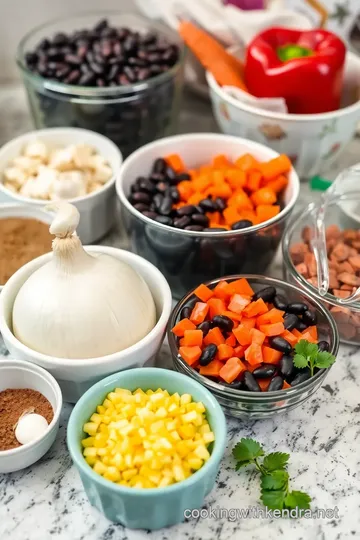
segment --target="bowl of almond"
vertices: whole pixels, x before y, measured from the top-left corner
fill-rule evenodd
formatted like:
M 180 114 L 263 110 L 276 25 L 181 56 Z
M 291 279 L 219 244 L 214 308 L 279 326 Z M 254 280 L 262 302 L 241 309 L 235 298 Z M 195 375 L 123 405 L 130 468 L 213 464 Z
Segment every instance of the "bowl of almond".
M 23 203 L 42 209 L 52 201 L 67 200 L 77 207 L 81 215 L 81 224 L 78 232 L 83 244 L 93 243 L 105 236 L 114 224 L 115 214 L 115 187 L 115 179 L 122 162 L 121 152 L 113 142 L 100 134 L 87 130 L 75 128 L 50 128 L 24 134 L 10 141 L 0 149 L 0 193 L 9 202 Z

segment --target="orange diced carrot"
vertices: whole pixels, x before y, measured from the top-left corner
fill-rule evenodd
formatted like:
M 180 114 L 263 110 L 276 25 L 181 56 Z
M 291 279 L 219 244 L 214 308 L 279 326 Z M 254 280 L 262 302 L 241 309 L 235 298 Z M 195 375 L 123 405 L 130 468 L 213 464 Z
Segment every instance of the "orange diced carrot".
M 185 345 L 184 338 L 185 337 L 183 337 L 179 339 L 179 346 L 183 346 Z
M 248 153 L 246 153 L 235 160 L 235 166 L 242 170 L 247 171 L 251 169 L 260 169 L 260 165 L 259 163 L 254 156 Z
M 194 290 L 194 294 L 203 302 L 208 302 L 208 301 L 214 294 L 212 290 L 205 285 L 201 284 Z
M 242 318 L 242 315 L 231 311 L 225 311 L 220 314 L 223 315 L 224 315 L 230 318 L 231 320 L 241 322 Z
M 191 321 L 196 325 L 202 323 L 205 319 L 209 310 L 209 307 L 207 303 L 201 302 L 197 302 L 194 307 L 190 316 L 190 321 Z
M 310 342 L 310 343 L 314 343 L 317 344 L 318 340 L 314 338 L 312 333 L 308 331 L 308 329 L 303 332 L 301 337 L 299 341 L 304 340 L 306 340 Z
M 234 335 L 235 334 L 231 334 L 227 339 L 226 337 L 225 343 L 228 345 L 232 347 L 236 347 L 237 343 L 236 339 Z
M 271 380 L 271 378 L 266 378 L 268 379 L 257 379 L 257 381 L 260 387 L 263 392 L 266 392 L 270 384 Z
M 277 336 L 281 334 L 285 330 L 284 325 L 283 323 L 279 322 L 280 323 L 276 323 L 264 325 L 260 325 L 259 330 L 269 337 L 272 336 Z
M 204 345 L 206 346 L 210 344 L 214 344 L 218 346 L 225 343 L 225 339 L 223 335 L 218 327 L 213 327 L 215 328 L 210 329 L 208 333 L 205 337 L 203 341 Z
M 258 222 L 261 223 L 271 219 L 280 213 L 280 206 L 278 205 L 259 205 L 256 209 L 256 214 Z
M 241 187 L 241 188 L 245 186 L 246 184 L 247 179 L 246 172 L 242 170 L 233 168 L 235 169 L 229 169 L 225 172 L 225 176 L 229 185 L 231 186 L 233 190 L 236 190 Z
M 260 169 L 263 174 L 265 180 L 270 180 L 277 177 L 281 174 L 285 174 L 291 170 L 292 166 L 291 162 L 288 156 L 282 154 L 265 163 L 261 163 Z
M 230 163 L 226 155 L 222 154 L 220 154 L 213 157 L 212 162 L 213 167 L 220 168 L 224 167 L 228 167 L 230 164 Z
M 231 226 L 232 225 L 241 219 L 241 215 L 240 214 L 235 206 L 228 206 L 223 212 L 223 216 L 225 220 L 225 223 Z
M 232 331 L 240 345 L 245 346 L 251 344 L 252 338 L 251 334 L 251 330 L 242 324 L 240 324 L 238 328 L 237 328 Z
M 220 298 L 224 300 L 228 298 L 230 296 L 227 290 L 228 283 L 224 280 L 222 281 L 220 281 L 213 290 L 214 295 L 216 298 Z
M 266 304 L 262 298 L 259 298 L 259 299 L 253 302 L 247 306 L 244 310 L 243 314 L 249 318 L 252 318 L 265 313 L 269 310 Z
M 233 347 L 226 344 L 226 343 L 218 346 L 218 359 L 222 361 L 226 360 L 230 358 L 234 355 L 234 349 Z
M 201 347 L 202 346 L 203 336 L 203 332 L 200 330 L 185 330 L 184 337 L 184 346 L 189 347 L 197 346 Z
M 293 347 L 297 344 L 298 340 L 290 331 L 286 330 L 281 334 L 282 339 L 283 338 Z
M 220 361 L 216 359 L 212 361 L 206 366 L 200 366 L 200 370 L 199 371 L 201 375 L 212 377 L 218 377 L 220 372 L 224 365 L 223 362 Z
M 248 296 L 252 297 L 254 294 L 254 292 L 247 280 L 244 278 L 240 278 L 240 279 L 233 281 L 229 284 L 229 291 L 231 295 L 236 293 L 241 295 Z
M 263 358 L 264 363 L 274 364 L 278 364 L 280 361 L 283 355 L 283 353 L 281 352 L 264 345 L 262 348 Z
M 307 330 L 312 336 L 316 341 L 318 341 L 318 337 L 317 326 L 314 325 L 307 328 Z
M 234 347 L 234 356 L 235 356 L 241 359 L 242 358 L 244 358 L 245 352 L 245 347 L 244 347 L 240 345 L 236 347 Z
M 179 337 L 183 337 L 184 335 L 185 330 L 195 330 L 196 328 L 195 324 L 188 319 L 189 318 L 184 318 L 175 325 L 172 329 L 172 331 L 175 335 Z
M 262 347 L 257 343 L 252 343 L 245 351 L 245 358 L 248 363 L 252 365 L 258 364 L 263 362 Z
M 290 384 L 289 384 L 284 380 L 282 389 L 284 390 L 292 387 L 291 386 Z
M 164 158 L 166 162 L 174 171 L 178 173 L 183 171 L 185 170 L 185 166 L 180 155 L 176 154 L 170 154 Z
M 249 172 L 248 170 L 247 184 L 246 184 L 249 191 L 255 192 L 256 194 L 257 190 L 259 190 L 263 176 L 262 177 L 262 173 L 256 170 L 250 170 Z
M 226 310 L 226 306 L 224 300 L 217 298 L 212 298 L 208 300 L 209 312 L 211 320 L 212 319 L 217 315 L 221 314 Z
M 252 365 L 247 362 L 245 362 L 247 370 L 251 372 L 252 373 L 254 373 L 252 372 L 263 364 L 261 363 Z
M 190 205 L 196 205 L 204 198 L 202 193 L 196 192 L 195 192 L 188 198 L 187 203 Z
M 179 348 L 179 354 L 188 365 L 193 366 L 199 359 L 202 353 L 201 348 L 198 346 L 194 346 L 188 347 L 184 346 Z
M 265 339 L 265 335 L 261 332 L 255 328 L 254 328 L 250 330 L 252 338 L 252 343 L 255 343 L 261 345 L 264 343 Z
M 272 189 L 267 186 L 260 189 L 254 193 L 252 194 L 251 199 L 255 206 L 264 205 L 270 205 L 274 204 L 277 200 L 277 198 L 276 194 Z
M 276 308 L 272 308 L 266 313 L 257 317 L 256 325 L 259 326 L 262 324 L 266 324 L 278 322 L 283 322 L 285 312 Z
M 186 202 L 193 193 L 194 191 L 191 180 L 185 180 L 180 182 L 179 182 L 176 187 L 177 187 L 180 197 L 181 201 L 182 201 Z
M 251 300 L 249 296 L 245 296 L 238 294 L 234 294 L 231 298 L 231 300 L 228 306 L 228 310 L 239 314 L 250 304 Z
M 302 334 L 299 330 L 298 331 L 295 327 L 291 332 L 292 332 L 294 336 L 298 338 L 299 341 L 299 337 L 301 340 Z
M 266 186 L 272 189 L 275 193 L 279 193 L 287 186 L 288 182 L 288 178 L 284 175 L 279 175 L 278 177 L 266 182 Z
M 227 361 L 220 371 L 219 375 L 225 382 L 230 383 L 234 381 L 239 375 L 241 373 L 246 370 L 245 365 L 236 357 L 231 357 Z
M 255 328 L 256 320 L 255 318 L 247 318 L 243 316 L 242 321 L 241 321 L 244 326 L 250 330 L 254 328 Z

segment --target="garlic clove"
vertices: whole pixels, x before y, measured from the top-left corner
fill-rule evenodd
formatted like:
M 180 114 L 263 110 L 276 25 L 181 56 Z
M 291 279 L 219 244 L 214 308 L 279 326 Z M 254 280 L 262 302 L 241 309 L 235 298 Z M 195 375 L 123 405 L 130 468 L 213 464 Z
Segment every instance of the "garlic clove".
M 23 445 L 28 444 L 38 439 L 45 433 L 48 428 L 48 423 L 46 419 L 42 416 L 38 414 L 34 413 L 29 413 L 21 416 L 15 428 L 15 436 L 18 442 Z

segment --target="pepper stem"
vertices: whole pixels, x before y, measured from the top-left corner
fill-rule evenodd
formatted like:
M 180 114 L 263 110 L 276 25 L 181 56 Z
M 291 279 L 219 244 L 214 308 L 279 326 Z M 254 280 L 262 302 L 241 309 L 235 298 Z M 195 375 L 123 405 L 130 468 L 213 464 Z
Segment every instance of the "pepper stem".
M 314 51 L 308 48 L 302 47 L 298 45 L 294 44 L 288 44 L 277 48 L 277 53 L 278 57 L 282 62 L 286 62 L 293 59 L 308 57 L 313 55 Z

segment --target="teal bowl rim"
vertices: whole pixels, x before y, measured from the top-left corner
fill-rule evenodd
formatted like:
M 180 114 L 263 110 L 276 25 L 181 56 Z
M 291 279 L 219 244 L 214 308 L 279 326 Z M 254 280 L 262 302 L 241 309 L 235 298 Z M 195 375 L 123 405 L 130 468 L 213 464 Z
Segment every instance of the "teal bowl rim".
M 67 446 L 71 457 L 75 466 L 94 481 L 107 488 L 121 495 L 136 495 L 143 496 L 159 494 L 167 494 L 182 488 L 192 487 L 191 486 L 205 477 L 215 460 L 221 461 L 225 450 L 227 434 L 225 415 L 220 405 L 214 396 L 201 384 L 185 375 L 178 372 L 162 368 L 145 368 L 141 367 L 122 371 L 109 376 L 103 379 L 88 389 L 76 404 L 70 416 L 67 428 Z M 119 376 L 132 376 L 136 380 L 136 374 L 145 371 L 151 374 L 161 371 L 176 380 L 185 380 L 189 388 L 189 393 L 191 393 L 191 388 L 195 388 L 201 392 L 215 409 L 215 414 L 218 416 L 220 425 L 215 435 L 214 446 L 209 459 L 202 467 L 186 479 L 166 487 L 152 488 L 140 488 L 121 486 L 115 483 L 105 479 L 99 474 L 93 471 L 92 467 L 86 463 L 80 449 L 77 449 L 77 441 L 75 440 L 76 416 L 87 401 L 93 399 L 100 390 L 104 390 L 105 385 L 112 382 L 118 381 Z M 206 409 L 208 408 L 204 402 Z

